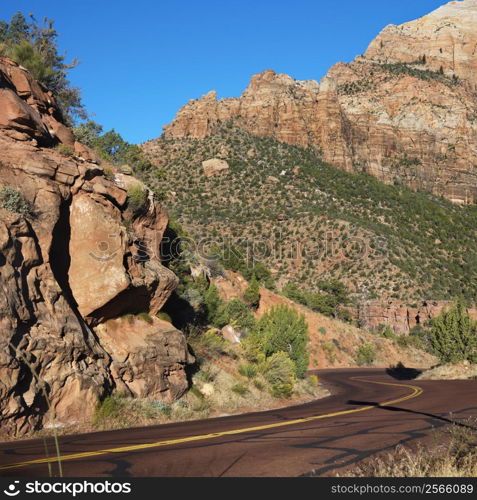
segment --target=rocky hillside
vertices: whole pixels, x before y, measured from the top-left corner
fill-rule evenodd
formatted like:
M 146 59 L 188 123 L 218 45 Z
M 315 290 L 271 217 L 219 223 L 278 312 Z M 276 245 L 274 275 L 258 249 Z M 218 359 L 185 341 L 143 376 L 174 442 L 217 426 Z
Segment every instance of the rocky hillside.
M 475 228 L 477 224 L 477 212 L 473 206 L 460 207 L 425 192 L 415 192 L 402 186 L 386 185 L 369 175 L 347 173 L 325 163 L 316 151 L 286 144 L 270 138 L 259 138 L 227 123 L 217 127 L 214 132 L 201 139 L 170 139 L 166 137 L 144 144 L 144 149 L 161 170 L 150 173 L 149 183 L 166 194 L 171 213 L 185 225 L 199 252 L 204 256 L 213 245 L 226 249 L 231 245 L 242 249 L 244 254 L 264 263 L 272 270 L 278 288 L 291 281 L 313 291 L 319 279 L 337 279 L 343 281 L 360 301 L 398 299 L 410 304 L 424 300 L 447 300 L 462 292 L 471 300 L 477 291 L 477 263 L 475 259 Z M 217 175 L 208 176 L 209 164 L 201 162 L 214 158 L 229 165 Z
M 44 425 L 65 424 L 89 419 L 99 401 L 116 389 L 134 396 L 149 396 L 160 400 L 171 401 L 183 394 L 188 385 L 185 372 L 185 365 L 192 361 L 183 334 L 155 316 L 178 284 L 175 275 L 161 264 L 159 244 L 168 221 L 167 214 L 152 192 L 133 177 L 121 174 L 106 165 L 100 166 L 91 151 L 74 140 L 71 130 L 64 125 L 52 94 L 32 79 L 28 72 L 9 59 L 0 58 L 0 250 L 0 426 L 2 434 L 23 434 Z
M 477 25 L 477 4 L 475 0 L 453 1 L 425 17 L 400 26 L 388 26 L 371 44 L 365 54 L 348 64 L 337 63 L 321 81 L 297 81 L 289 76 L 268 70 L 252 77 L 249 86 L 239 98 L 218 99 L 214 91 L 185 105 L 171 124 L 165 127 L 165 138 L 189 138 L 202 139 L 213 132 L 217 124 L 232 121 L 238 127 L 262 137 L 269 137 L 303 147 L 309 146 L 321 151 L 326 162 L 349 172 L 367 172 L 389 184 L 401 183 L 418 190 L 424 189 L 460 204 L 473 203 L 477 197 L 477 99 L 475 77 L 477 65 L 476 41 Z
M 310 369 L 316 369 L 358 366 L 360 362 L 360 351 L 363 345 L 368 345 L 373 355 L 367 364 L 377 366 L 394 366 L 401 362 L 406 366 L 411 366 L 415 368 L 427 368 L 435 365 L 438 361 L 434 356 L 405 342 L 405 338 L 393 340 L 371 333 L 367 330 L 353 326 L 315 312 L 261 286 L 259 306 L 255 316 L 260 317 L 275 307 L 283 305 L 295 310 L 304 315 L 308 325 L 310 360 Z M 247 287 L 247 283 L 241 276 L 231 272 L 226 272 L 224 276 L 212 280 L 225 300 L 240 299 Z

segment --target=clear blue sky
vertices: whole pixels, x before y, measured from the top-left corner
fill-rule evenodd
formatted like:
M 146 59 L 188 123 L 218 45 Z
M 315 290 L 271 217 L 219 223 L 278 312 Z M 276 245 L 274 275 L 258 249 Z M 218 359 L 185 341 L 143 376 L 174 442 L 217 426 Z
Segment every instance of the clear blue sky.
M 14 2 L 1 1 L 0 19 L 9 20 L 12 14 L 19 10 L 26 14 L 32 11 L 38 19 L 46 16 L 55 20 L 60 35 L 60 45 L 69 57 L 78 57 L 82 64 L 70 73 L 72 82 L 83 90 L 84 101 L 95 120 L 104 125 L 105 129 L 114 128 L 131 142 L 140 142 L 157 137 L 162 133 L 162 126 L 171 121 L 178 109 L 190 99 L 199 97 L 214 88 L 220 97 L 238 96 L 247 85 L 251 75 L 269 68 L 288 74 L 297 79 L 320 79 L 334 62 L 351 60 L 362 52 L 383 27 L 390 23 L 397 24 L 419 17 L 442 5 L 446 0 L 239 0 L 93 0 L 39 2 L 35 0 L 19 0 Z

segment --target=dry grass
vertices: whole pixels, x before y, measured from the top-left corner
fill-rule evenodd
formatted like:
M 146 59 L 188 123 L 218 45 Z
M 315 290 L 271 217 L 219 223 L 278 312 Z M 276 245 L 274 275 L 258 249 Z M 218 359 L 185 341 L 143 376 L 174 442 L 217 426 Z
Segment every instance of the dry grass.
M 82 433 L 98 430 L 108 430 L 194 420 L 217 416 L 231 415 L 252 411 L 261 411 L 308 402 L 329 395 L 328 391 L 321 387 L 315 375 L 296 382 L 292 396 L 288 398 L 277 398 L 273 396 L 271 386 L 260 373 L 242 375 L 239 368 L 244 365 L 244 359 L 239 356 L 240 348 L 232 345 L 220 344 L 225 350 L 220 353 L 215 343 L 211 352 L 209 344 L 201 345 L 203 356 L 208 347 L 208 357 L 202 358 L 200 370 L 193 375 L 191 389 L 180 399 L 171 404 L 149 399 L 132 398 L 120 393 L 115 393 L 98 405 L 94 417 L 90 423 L 60 428 L 55 430 L 60 434 Z M 38 435 L 50 435 L 51 429 L 43 429 Z M 229 354 L 227 350 L 234 351 Z
M 473 365 L 466 361 L 455 364 L 447 364 L 438 366 L 426 371 L 419 376 L 418 379 L 425 380 L 454 380 L 473 379 L 477 379 L 477 365 Z
M 432 446 L 425 446 L 420 444 L 414 449 L 400 445 L 391 453 L 370 460 L 345 474 L 350 477 L 477 477 L 477 419 L 470 419 L 462 425 L 453 425 L 440 432 L 435 432 Z

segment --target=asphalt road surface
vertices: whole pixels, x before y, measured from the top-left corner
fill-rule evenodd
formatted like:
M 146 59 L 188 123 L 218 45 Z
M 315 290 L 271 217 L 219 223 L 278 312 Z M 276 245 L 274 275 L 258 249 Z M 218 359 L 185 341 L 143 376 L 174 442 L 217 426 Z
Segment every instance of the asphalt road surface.
M 321 381 L 331 390 L 332 396 L 311 403 L 277 410 L 156 426 L 60 437 L 60 444 L 62 473 L 66 477 L 80 476 L 123 477 L 251 477 L 281 477 L 307 474 L 324 475 L 345 474 L 346 470 L 367 457 L 392 448 L 398 444 L 430 439 L 435 429 L 453 422 L 460 423 L 477 416 L 477 380 L 427 381 L 403 380 L 392 376 L 383 369 L 337 369 L 317 372 Z M 48 477 L 50 467 L 53 475 L 58 476 L 58 465 L 55 457 L 45 458 L 44 440 L 35 440 L 0 443 L 0 477 Z M 49 440 L 50 456 L 54 451 L 53 441 Z

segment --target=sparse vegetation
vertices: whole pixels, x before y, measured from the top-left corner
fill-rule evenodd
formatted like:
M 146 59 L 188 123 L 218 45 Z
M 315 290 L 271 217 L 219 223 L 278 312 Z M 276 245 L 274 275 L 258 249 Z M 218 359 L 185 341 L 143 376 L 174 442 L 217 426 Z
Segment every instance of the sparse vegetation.
M 476 422 L 474 418 L 463 423 L 449 426 L 443 431 L 435 431 L 433 445 L 427 446 L 419 445 L 415 448 L 399 445 L 393 452 L 367 461 L 353 470 L 347 472 L 347 476 L 354 477 L 477 477 L 477 449 L 475 445 L 477 439 Z
M 54 148 L 63 156 L 69 158 L 73 157 L 75 154 L 74 149 L 69 146 L 65 144 L 61 143 Z
M 353 174 L 339 170 L 323 162 L 319 151 L 281 143 L 271 138 L 258 138 L 239 129 L 232 123 L 218 125 L 214 133 L 201 140 L 161 138 L 146 144 L 144 148 L 151 157 L 158 158 L 166 165 L 162 177 L 155 178 L 156 167 L 147 175 L 150 186 L 162 192 L 174 191 L 176 195 L 168 201 L 172 216 L 184 226 L 190 238 L 199 242 L 205 233 L 219 250 L 225 268 L 238 271 L 250 280 L 255 259 L 271 271 L 272 284 L 281 289 L 288 283 L 297 283 L 309 293 L 322 295 L 318 282 L 336 280 L 344 284 L 349 291 L 351 299 L 357 301 L 390 296 L 411 301 L 447 299 L 460 291 L 470 301 L 477 295 L 477 261 L 474 229 L 477 225 L 477 210 L 475 206 L 460 207 L 424 191 L 413 191 L 401 185 L 385 185 L 372 176 L 361 173 Z M 231 171 L 227 175 L 205 179 L 198 166 L 202 160 L 219 155 L 225 146 Z M 391 169 L 411 169 L 419 177 L 418 159 L 396 155 L 383 160 Z M 271 186 L 266 180 L 270 174 L 279 180 Z M 223 246 L 236 249 L 227 253 L 221 250 Z M 425 187 L 425 179 L 416 179 L 416 183 Z M 298 174 L 292 173 L 295 165 L 301 166 Z M 246 155 L 249 150 L 255 151 L 253 158 Z
M 380 69 L 393 75 L 407 75 L 424 80 L 434 80 L 449 86 L 453 86 L 459 84 L 459 80 L 456 76 L 450 77 L 445 76 L 442 66 L 439 71 L 435 71 L 428 69 L 422 69 L 423 64 L 421 60 L 416 63 L 402 63 L 404 62 L 380 64 Z
M 128 188 L 128 207 L 135 212 L 142 211 L 145 207 L 147 203 L 147 192 L 145 188 L 139 183 L 135 183 Z

